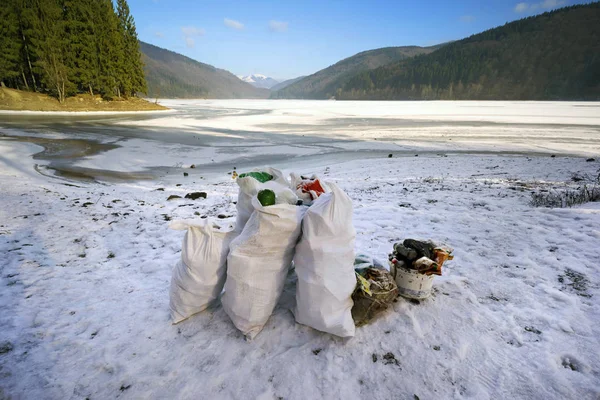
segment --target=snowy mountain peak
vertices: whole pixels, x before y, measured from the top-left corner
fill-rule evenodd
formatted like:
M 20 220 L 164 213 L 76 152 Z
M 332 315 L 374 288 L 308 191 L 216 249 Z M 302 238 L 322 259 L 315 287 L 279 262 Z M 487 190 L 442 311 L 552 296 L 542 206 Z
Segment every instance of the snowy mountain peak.
M 237 77 L 243 81 L 249 83 L 254 86 L 260 88 L 265 88 L 269 89 L 279 83 L 279 81 L 261 74 L 251 74 L 253 75 L 243 76 L 238 75 Z

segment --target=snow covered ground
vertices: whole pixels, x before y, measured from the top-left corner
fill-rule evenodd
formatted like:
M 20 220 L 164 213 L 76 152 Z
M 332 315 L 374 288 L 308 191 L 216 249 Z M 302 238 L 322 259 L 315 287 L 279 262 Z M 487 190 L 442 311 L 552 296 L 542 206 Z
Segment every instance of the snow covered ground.
M 178 114 L 149 119 L 126 120 L 127 126 L 149 126 L 165 135 L 180 135 L 183 130 L 208 141 L 215 150 L 140 138 L 118 140 L 122 147 L 73 160 L 76 164 L 134 172 L 149 166 L 171 166 L 175 163 L 206 165 L 221 152 L 235 143 L 212 135 L 219 129 L 236 135 L 240 147 L 247 139 L 256 155 L 268 155 L 273 142 L 270 136 L 251 136 L 255 132 L 288 124 L 292 146 L 279 152 L 296 156 L 277 162 L 289 172 L 314 173 L 338 183 L 353 198 L 358 251 L 385 260 L 394 243 L 408 237 L 442 240 L 455 248 L 455 258 L 435 280 L 433 297 L 418 304 L 399 298 L 390 311 L 371 324 L 358 329 L 355 338 L 342 340 L 297 324 L 289 310 L 294 304 L 295 276 L 290 275 L 282 299 L 262 333 L 252 342 L 245 341 L 219 306 L 174 326 L 169 322 L 168 291 L 171 270 L 180 255 L 182 232 L 169 230 L 167 220 L 222 216 L 234 222 L 237 187 L 226 171 L 182 168 L 147 180 L 112 183 L 58 179 L 39 174 L 33 167 L 46 161 L 30 157 L 43 149 L 39 143 L 0 139 L 0 398 L 103 399 L 108 398 L 379 399 L 450 398 L 597 399 L 600 395 L 600 274 L 596 257 L 600 239 L 600 202 L 562 209 L 535 208 L 530 205 L 531 191 L 578 186 L 572 176 L 595 176 L 600 172 L 598 104 L 577 106 L 573 103 L 530 103 L 531 108 L 500 103 L 484 118 L 486 102 L 470 114 L 466 110 L 459 118 L 445 107 L 468 108 L 466 103 L 439 103 L 439 114 L 426 102 L 424 112 L 412 103 L 272 102 L 171 102 Z M 338 150 L 313 158 L 316 146 L 300 145 L 308 153 L 293 153 L 302 134 L 347 137 L 335 143 L 336 149 L 351 148 L 350 157 L 341 157 Z M 460 154 L 450 141 L 467 132 L 476 154 Z M 218 107 L 218 117 L 184 118 L 190 108 Z M 0 125 L 4 135 L 60 136 L 56 128 L 17 133 Z M 378 113 L 377 119 L 364 122 L 361 129 L 345 129 L 341 122 Z M 207 199 L 166 201 L 168 195 L 207 191 Z M 462 131 L 428 141 L 427 130 L 458 129 Z M 412 123 L 419 112 L 438 123 L 429 126 Z M 423 131 L 409 147 L 402 138 L 415 130 Z M 481 125 L 456 125 L 452 118 Z M 534 121 L 547 113 L 554 122 Z M 397 113 L 404 106 L 409 108 L 407 119 Z M 82 130 L 80 138 L 99 134 Z M 389 139 L 383 144 L 375 140 L 387 134 Z M 502 154 L 499 149 L 529 154 Z

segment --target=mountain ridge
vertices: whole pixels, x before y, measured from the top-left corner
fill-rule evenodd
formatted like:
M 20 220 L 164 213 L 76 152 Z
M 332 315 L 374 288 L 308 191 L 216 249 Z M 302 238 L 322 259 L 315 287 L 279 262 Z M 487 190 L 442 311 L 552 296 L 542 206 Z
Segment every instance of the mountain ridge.
M 295 98 L 318 99 L 326 99 L 334 96 L 337 89 L 349 78 L 359 72 L 376 68 L 391 62 L 411 57 L 425 53 L 429 53 L 437 49 L 440 45 L 428 47 L 412 46 L 403 46 L 387 47 L 362 51 L 354 55 L 341 60 L 298 81 L 271 94 L 271 98 Z
M 460 40 L 429 47 L 409 46 L 389 47 L 363 51 L 310 75 L 271 85 L 271 90 L 255 88 L 229 72 L 156 47 L 142 43 L 141 48 L 144 54 L 150 95 L 154 97 L 156 91 L 177 97 L 324 99 L 334 98 L 342 100 L 455 100 L 600 100 L 600 2 L 593 2 L 559 9 L 507 23 Z M 176 58 L 177 66 L 168 65 L 168 61 L 156 56 L 157 49 Z M 259 73 L 241 79 L 256 81 L 270 79 Z
M 228 71 L 203 63 L 180 54 L 145 42 L 139 41 L 144 65 L 144 70 L 148 87 L 147 97 L 180 98 L 265 98 L 269 97 L 269 90 L 256 88 L 248 83 L 242 81 L 236 76 Z
M 353 100 L 403 100 L 412 99 L 435 100 L 600 100 L 600 2 L 593 2 L 559 9 L 508 23 L 451 43 L 429 54 L 419 56 L 409 60 L 403 60 L 356 74 L 338 87 L 335 98 Z

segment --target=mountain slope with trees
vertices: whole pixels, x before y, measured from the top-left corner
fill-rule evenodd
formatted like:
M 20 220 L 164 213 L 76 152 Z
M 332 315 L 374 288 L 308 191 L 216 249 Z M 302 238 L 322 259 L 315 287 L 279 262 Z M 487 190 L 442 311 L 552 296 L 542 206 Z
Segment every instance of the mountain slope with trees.
M 412 57 L 421 54 L 426 54 L 433 51 L 438 47 L 403 46 L 405 47 L 389 47 L 366 51 L 357 54 L 340 61 L 335 64 L 306 77 L 275 92 L 270 97 L 275 98 L 325 99 L 335 95 L 337 89 L 343 85 L 350 78 L 359 72 L 369 70 L 400 60 Z
M 148 85 L 148 97 L 175 98 L 267 98 L 270 90 L 256 88 L 248 83 L 244 82 L 230 72 L 197 61 L 182 55 L 144 42 L 140 42 L 140 47 L 143 54 L 144 69 Z
M 50 94 L 63 103 L 66 97 L 81 93 L 99 94 L 108 99 L 134 96 L 138 93 L 146 93 L 146 82 L 143 72 L 135 25 L 126 0 L 116 0 L 116 10 L 111 0 L 5 0 L 0 11 L 0 83 L 11 88 Z
M 568 7 L 512 22 L 447 45 L 430 54 L 391 64 L 357 74 L 337 89 L 336 99 L 444 99 L 519 100 L 600 100 L 600 2 L 590 4 Z
M 295 78 L 289 79 L 281 82 L 275 85 L 270 88 L 271 91 L 276 91 L 284 88 L 288 86 L 305 78 L 305 76 L 301 76 Z

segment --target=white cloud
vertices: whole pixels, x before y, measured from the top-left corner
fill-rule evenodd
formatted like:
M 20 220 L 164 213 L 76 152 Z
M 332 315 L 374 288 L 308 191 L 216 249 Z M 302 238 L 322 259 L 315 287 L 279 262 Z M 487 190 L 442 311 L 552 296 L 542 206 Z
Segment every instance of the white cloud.
M 182 31 L 185 36 L 201 36 L 205 33 L 204 29 L 199 28 L 191 26 L 180 27 Z
M 155 34 L 156 37 L 162 38 L 164 37 L 164 33 L 160 31 L 156 31 Z
M 538 3 L 527 3 L 523 2 L 519 3 L 515 6 L 514 11 L 518 13 L 541 11 L 554 9 L 563 6 L 567 4 L 566 0 L 545 0 Z
M 183 26 L 185 27 L 181 27 L 182 32 L 184 36 L 185 43 L 188 48 L 194 48 L 195 44 L 194 36 L 201 36 L 205 34 L 205 33 L 204 29 L 195 27 L 193 26 Z
M 546 0 L 538 4 L 538 6 L 543 9 L 551 9 L 562 6 L 566 4 L 566 0 Z
M 274 20 L 270 20 L 269 23 L 269 29 L 274 32 L 284 32 L 288 30 L 288 22 L 283 22 Z
M 465 15 L 460 17 L 460 21 L 465 23 L 469 23 L 475 20 L 475 17 L 471 15 Z
M 514 11 L 518 13 L 522 13 L 528 10 L 529 6 L 529 4 L 527 3 L 519 3 L 515 6 Z
M 244 24 L 238 21 L 227 18 L 224 18 L 224 24 L 229 27 L 238 30 L 243 30 L 244 28 Z

